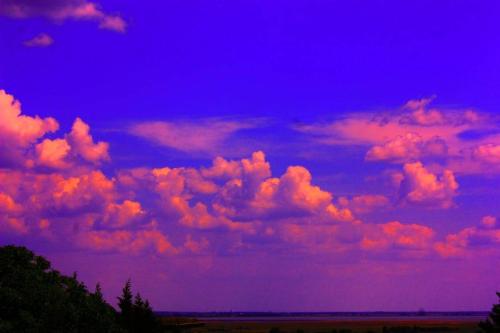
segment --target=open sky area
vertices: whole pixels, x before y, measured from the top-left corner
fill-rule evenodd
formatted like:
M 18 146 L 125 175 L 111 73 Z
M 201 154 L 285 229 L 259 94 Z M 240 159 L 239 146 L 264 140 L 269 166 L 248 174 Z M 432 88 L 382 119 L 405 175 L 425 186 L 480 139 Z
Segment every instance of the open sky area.
M 55 267 L 66 273 L 74 272 L 91 287 L 100 281 L 107 299 L 114 304 L 127 277 L 157 311 L 350 311 L 489 310 L 500 285 L 500 1 L 472 1 L 182 0 L 0 0 L 0 244 L 24 245 L 51 260 Z

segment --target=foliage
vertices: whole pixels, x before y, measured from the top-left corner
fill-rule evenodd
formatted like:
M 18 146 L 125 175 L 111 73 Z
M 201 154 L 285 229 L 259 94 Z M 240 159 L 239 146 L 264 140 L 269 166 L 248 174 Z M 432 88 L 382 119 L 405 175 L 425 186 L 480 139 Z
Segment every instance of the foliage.
M 89 292 L 84 284 L 78 281 L 75 274 L 71 277 L 65 276 L 53 269 L 48 261 L 41 256 L 37 256 L 25 247 L 5 246 L 0 248 L 0 332 L 104 332 L 124 332 L 117 326 L 117 312 L 103 300 L 100 286 L 96 286 L 96 293 Z
M 122 295 L 118 299 L 118 305 L 121 311 L 120 314 L 120 322 L 122 326 L 127 332 L 134 333 L 142 333 L 157 332 L 159 329 L 159 323 L 155 316 L 149 303 L 147 300 L 143 300 L 139 293 L 136 294 L 135 298 L 132 297 L 131 282 L 129 278 L 122 290 Z
M 480 323 L 479 326 L 481 330 L 481 332 L 494 333 L 499 333 L 500 331 L 500 292 L 497 292 L 497 296 L 499 299 L 499 303 L 494 305 L 493 306 L 491 311 L 487 320 Z

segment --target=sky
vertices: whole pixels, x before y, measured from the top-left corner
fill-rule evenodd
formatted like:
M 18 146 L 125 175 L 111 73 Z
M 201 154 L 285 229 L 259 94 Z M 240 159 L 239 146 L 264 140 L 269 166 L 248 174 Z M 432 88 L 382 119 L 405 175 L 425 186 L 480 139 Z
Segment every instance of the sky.
M 147 0 L 0 0 L 0 244 L 23 245 L 46 257 L 66 275 L 76 271 L 91 290 L 98 281 L 112 305 L 128 277 L 156 311 L 346 311 L 489 310 L 500 287 L 500 93 L 500 40 L 497 1 L 417 1 L 375 1 Z

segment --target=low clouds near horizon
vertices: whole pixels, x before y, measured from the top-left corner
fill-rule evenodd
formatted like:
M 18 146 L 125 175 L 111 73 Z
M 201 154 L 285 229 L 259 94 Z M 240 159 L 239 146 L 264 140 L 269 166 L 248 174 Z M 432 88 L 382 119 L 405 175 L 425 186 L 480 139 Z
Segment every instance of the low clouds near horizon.
M 59 122 L 55 118 L 25 115 L 20 103 L 9 93 L 0 90 L 0 133 L 2 154 L 0 158 L 0 229 L 2 234 L 23 239 L 41 239 L 55 245 L 98 252 L 138 255 L 146 253 L 161 257 L 197 254 L 215 256 L 226 253 L 265 253 L 269 244 L 289 253 L 326 254 L 333 256 L 364 256 L 373 260 L 387 252 L 396 258 L 433 258 L 466 257 L 475 253 L 490 253 L 500 242 L 500 229 L 496 218 L 484 212 L 482 221 L 470 221 L 469 226 L 451 233 L 438 232 L 434 225 L 427 223 L 405 223 L 404 219 L 374 222 L 371 213 L 389 209 L 409 207 L 426 210 L 448 210 L 456 208 L 460 185 L 453 170 L 403 159 L 400 171 L 391 174 L 394 197 L 388 197 L 382 188 L 379 193 L 357 193 L 351 196 L 339 195 L 318 185 L 309 169 L 299 165 L 289 165 L 281 175 L 273 175 L 271 165 L 263 151 L 257 151 L 244 158 L 231 160 L 218 155 L 210 164 L 197 167 L 155 167 L 123 168 L 113 163 L 108 144 L 93 137 L 89 124 L 77 117 L 68 133 L 59 134 Z M 215 122 L 211 126 L 159 122 L 135 129 L 154 141 L 184 151 L 210 149 L 207 144 L 216 145 L 244 126 L 238 123 Z M 426 131 L 431 126 L 443 126 L 441 118 L 434 114 L 431 119 L 420 124 Z M 104 165 L 112 166 L 112 173 L 101 170 Z M 468 122 L 457 119 L 457 126 L 467 126 Z M 384 126 L 367 124 L 361 119 L 362 126 Z M 187 132 L 198 134 L 188 138 Z

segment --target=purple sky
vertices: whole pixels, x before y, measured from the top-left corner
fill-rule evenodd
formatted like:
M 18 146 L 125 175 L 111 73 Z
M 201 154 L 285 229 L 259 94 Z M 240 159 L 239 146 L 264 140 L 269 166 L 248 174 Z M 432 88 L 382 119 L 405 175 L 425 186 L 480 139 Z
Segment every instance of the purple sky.
M 0 0 L 0 243 L 24 244 L 50 259 L 63 273 L 77 272 L 91 288 L 99 281 L 112 304 L 128 277 L 157 310 L 200 311 L 352 311 L 405 310 L 487 310 L 494 301 L 500 277 L 500 94 L 500 42 L 497 1 L 420 1 L 415 4 L 398 1 L 223 1 Z

